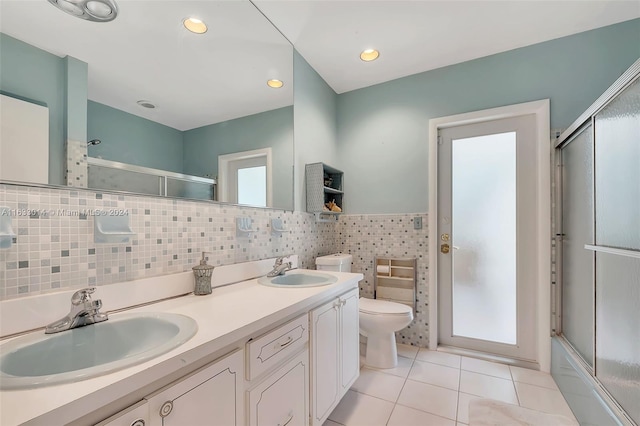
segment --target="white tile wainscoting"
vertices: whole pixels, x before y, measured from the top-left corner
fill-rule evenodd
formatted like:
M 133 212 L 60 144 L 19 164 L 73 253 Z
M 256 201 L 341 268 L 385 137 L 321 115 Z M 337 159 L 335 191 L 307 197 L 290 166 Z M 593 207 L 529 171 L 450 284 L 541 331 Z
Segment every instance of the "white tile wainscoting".
M 386 426 L 459 426 L 469 424 L 468 410 L 470 401 L 476 399 L 492 399 L 549 414 L 561 415 L 576 420 L 551 376 L 542 372 L 440 352 L 398 344 L 398 368 L 381 370 L 362 367 L 360 377 L 330 416 L 324 426 Z

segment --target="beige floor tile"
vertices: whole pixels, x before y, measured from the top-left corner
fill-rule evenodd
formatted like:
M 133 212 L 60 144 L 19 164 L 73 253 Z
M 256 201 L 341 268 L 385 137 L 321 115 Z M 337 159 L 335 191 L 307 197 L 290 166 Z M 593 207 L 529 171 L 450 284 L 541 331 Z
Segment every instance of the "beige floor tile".
M 455 368 L 460 368 L 460 362 L 461 358 L 459 355 L 451 354 L 443 352 L 432 351 L 421 347 L 416 357 L 417 360 L 429 362 Z
M 461 369 L 464 370 L 510 380 L 512 379 L 509 366 L 493 362 L 466 357 L 462 357 L 461 364 Z
M 547 373 L 519 367 L 511 366 L 510 368 L 512 376 L 514 381 L 543 387 L 551 389 L 558 390 L 557 385 L 551 375 Z
M 397 352 L 398 356 L 400 356 L 411 359 L 415 359 L 416 356 L 420 348 L 414 346 L 403 344 L 397 344 Z
M 527 408 L 540 411 L 547 413 L 563 415 L 568 417 L 574 419 L 574 415 L 569 407 L 560 391 L 541 387 L 524 383 L 516 382 L 515 385 L 517 391 L 521 406 Z
M 339 423 L 346 426 L 385 426 L 395 405 L 393 403 L 349 390 L 342 400 L 329 416 L 329 420 Z
M 457 392 L 452 390 L 411 380 L 407 380 L 398 400 L 398 404 L 406 406 L 453 420 L 455 421 L 457 405 Z
M 460 378 L 460 392 L 497 400 L 512 404 L 518 405 L 518 399 L 514 387 L 514 383 L 510 380 L 500 378 L 482 374 L 462 370 Z
M 418 410 L 400 405 L 396 405 L 393 411 L 387 426 L 455 426 L 455 421 Z
M 407 377 L 410 371 L 412 365 L 414 361 L 411 359 L 403 357 L 398 357 L 398 363 L 397 367 L 389 369 L 379 369 L 370 367 L 366 367 L 380 372 L 397 376 L 405 378 Z
M 469 424 L 469 404 L 472 400 L 477 399 L 483 399 L 483 398 L 476 396 L 460 392 L 458 396 L 457 419 L 456 419 L 458 423 Z
M 410 379 L 434 385 L 445 387 L 457 391 L 459 386 L 459 377 L 460 371 L 459 369 L 431 363 L 416 360 L 413 365 L 408 377 Z
M 378 371 L 365 368 L 360 369 L 360 376 L 351 388 L 352 390 L 389 401 L 395 403 L 405 382 L 404 378 L 389 374 L 385 374 Z

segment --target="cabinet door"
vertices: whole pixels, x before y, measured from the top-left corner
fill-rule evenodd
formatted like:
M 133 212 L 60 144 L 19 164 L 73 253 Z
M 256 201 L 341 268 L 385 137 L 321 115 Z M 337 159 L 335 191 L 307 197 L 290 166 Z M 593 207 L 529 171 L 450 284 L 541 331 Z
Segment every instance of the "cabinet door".
M 311 389 L 312 395 L 311 400 L 313 424 L 321 424 L 328 416 L 339 400 L 338 390 L 339 380 L 339 356 L 338 352 L 339 342 L 339 315 L 340 301 L 337 299 L 311 311 L 311 331 L 312 341 L 311 346 L 312 384 Z
M 357 288 L 339 297 L 341 302 L 340 319 L 340 344 L 341 368 L 341 388 L 340 397 L 343 396 L 359 376 L 359 310 L 358 306 L 359 296 L 359 292 Z
M 145 426 L 148 422 L 148 410 L 147 401 L 142 401 L 116 414 L 97 424 L 96 426 Z
M 173 426 L 230 425 L 240 426 L 244 424 L 244 404 L 242 387 L 243 383 L 243 351 L 240 350 L 203 368 L 174 384 L 148 397 L 151 425 Z
M 249 392 L 249 426 L 307 426 L 309 419 L 309 374 L 308 370 L 309 358 L 308 350 L 305 350 Z

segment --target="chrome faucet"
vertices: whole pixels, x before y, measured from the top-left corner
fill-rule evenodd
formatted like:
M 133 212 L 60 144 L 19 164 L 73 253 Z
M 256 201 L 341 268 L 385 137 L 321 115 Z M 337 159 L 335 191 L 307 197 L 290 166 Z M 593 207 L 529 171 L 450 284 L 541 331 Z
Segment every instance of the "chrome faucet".
M 290 262 L 283 262 L 284 258 L 288 256 L 283 256 L 285 257 L 280 257 L 276 258 L 274 266 L 272 271 L 270 271 L 267 275 L 267 277 L 275 277 L 279 275 L 284 275 L 286 271 L 292 269 L 292 263 Z
M 102 306 L 102 300 L 92 300 L 90 295 L 96 291 L 96 287 L 91 287 L 76 291 L 72 296 L 71 301 L 72 306 L 69 314 L 63 318 L 46 326 L 45 330 L 45 334 L 51 334 L 71 329 L 105 321 L 108 319 L 108 315 L 104 313 L 100 313 L 99 310 Z

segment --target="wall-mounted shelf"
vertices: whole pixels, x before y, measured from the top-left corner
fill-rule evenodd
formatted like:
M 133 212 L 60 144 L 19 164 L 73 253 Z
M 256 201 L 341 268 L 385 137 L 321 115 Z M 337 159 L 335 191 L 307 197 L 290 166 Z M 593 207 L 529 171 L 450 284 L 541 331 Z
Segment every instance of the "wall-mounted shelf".
M 416 287 L 416 272 L 417 262 L 416 258 L 398 258 L 376 257 L 374 261 L 374 291 L 377 299 L 388 300 L 405 304 L 412 307 L 415 311 Z
M 317 222 L 334 222 L 339 219 L 338 215 L 344 211 L 344 172 L 322 163 L 306 164 L 305 170 L 306 186 L 306 194 L 307 212 L 314 213 Z M 326 204 L 334 203 L 340 211 L 331 211 Z

